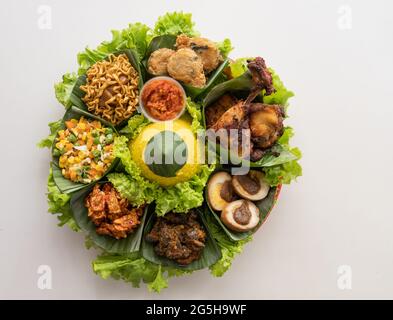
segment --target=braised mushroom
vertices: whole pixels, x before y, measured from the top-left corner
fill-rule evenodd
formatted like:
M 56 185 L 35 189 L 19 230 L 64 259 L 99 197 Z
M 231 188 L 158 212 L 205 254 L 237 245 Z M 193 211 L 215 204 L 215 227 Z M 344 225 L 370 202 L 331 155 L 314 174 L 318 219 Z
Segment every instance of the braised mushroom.
M 241 199 L 232 202 L 225 207 L 221 214 L 221 220 L 230 230 L 238 232 L 246 232 L 251 230 L 257 226 L 260 220 L 258 207 L 252 202 L 247 200 Z
M 231 201 L 235 200 L 235 197 L 231 181 L 232 181 L 232 177 L 229 173 L 221 171 L 213 175 L 210 179 L 207 186 L 207 199 L 211 207 L 215 210 L 220 211 L 224 209 Z
M 251 170 L 247 175 L 237 175 L 233 176 L 232 180 L 232 184 L 235 192 L 242 198 L 252 201 L 258 201 L 264 199 L 268 194 L 270 187 L 264 180 L 264 175 L 261 171 Z

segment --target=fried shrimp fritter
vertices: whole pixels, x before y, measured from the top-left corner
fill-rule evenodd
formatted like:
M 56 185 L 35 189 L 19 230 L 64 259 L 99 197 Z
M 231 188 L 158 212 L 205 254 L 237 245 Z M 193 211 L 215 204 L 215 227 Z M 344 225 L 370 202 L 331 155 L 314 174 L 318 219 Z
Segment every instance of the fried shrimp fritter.
M 183 48 L 176 51 L 169 59 L 168 63 L 167 68 L 169 75 L 175 79 L 183 82 L 183 83 L 191 85 L 195 87 L 203 87 L 206 83 L 206 78 L 203 69 L 203 65 L 201 59 L 192 49 L 188 48 Z
M 167 69 L 167 67 L 169 59 L 175 52 L 174 50 L 166 48 L 162 48 L 155 51 L 151 54 L 149 59 L 148 62 L 148 72 L 153 75 L 158 76 L 166 75 L 168 74 Z
M 217 46 L 215 43 L 208 39 L 199 37 L 195 37 L 191 38 L 186 35 L 182 34 L 177 37 L 176 44 L 177 49 L 185 48 L 189 48 L 193 50 L 201 58 L 203 66 L 204 72 L 208 74 L 217 68 L 222 60 L 222 58 Z

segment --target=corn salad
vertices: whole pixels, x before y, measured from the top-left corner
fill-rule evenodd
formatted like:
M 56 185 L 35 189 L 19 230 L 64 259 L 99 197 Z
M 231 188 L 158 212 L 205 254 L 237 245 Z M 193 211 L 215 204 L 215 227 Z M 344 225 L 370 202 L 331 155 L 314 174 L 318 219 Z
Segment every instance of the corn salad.
M 59 131 L 55 142 L 54 155 L 59 157 L 59 165 L 65 178 L 75 182 L 85 183 L 88 184 L 101 178 L 108 169 L 114 160 L 113 151 L 114 133 L 112 129 L 103 127 L 99 121 L 86 120 L 83 116 L 79 120 L 73 119 L 65 122 L 66 129 Z

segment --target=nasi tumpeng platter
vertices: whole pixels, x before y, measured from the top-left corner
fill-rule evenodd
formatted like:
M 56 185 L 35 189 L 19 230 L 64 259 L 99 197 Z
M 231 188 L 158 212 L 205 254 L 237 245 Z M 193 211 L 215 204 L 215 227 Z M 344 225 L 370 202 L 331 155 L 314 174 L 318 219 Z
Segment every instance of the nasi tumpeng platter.
M 87 48 L 78 54 L 78 69 L 76 73 L 67 73 L 55 87 L 56 98 L 65 108 L 64 116 L 60 120 L 50 123 L 50 135 L 39 143 L 39 147 L 47 147 L 52 151 L 48 184 L 48 195 L 49 212 L 57 215 L 60 226 L 66 225 L 76 232 L 83 232 L 86 237 L 86 247 L 97 249 L 98 255 L 92 264 L 94 272 L 105 279 L 111 277 L 129 282 L 136 287 L 145 282 L 150 290 L 157 292 L 167 287 L 169 277 L 186 275 L 198 270 L 208 268 L 213 276 L 220 277 L 230 268 L 233 259 L 260 228 L 275 205 L 283 184 L 287 184 L 301 175 L 300 150 L 289 145 L 294 130 L 284 124 L 288 108 L 288 101 L 293 95 L 261 56 L 235 59 L 229 55 L 233 48 L 229 39 L 218 41 L 206 38 L 197 32 L 189 14 L 175 12 L 159 17 L 153 29 L 141 23 L 132 23 L 125 29 L 112 31 L 112 40 L 103 42 L 95 49 Z

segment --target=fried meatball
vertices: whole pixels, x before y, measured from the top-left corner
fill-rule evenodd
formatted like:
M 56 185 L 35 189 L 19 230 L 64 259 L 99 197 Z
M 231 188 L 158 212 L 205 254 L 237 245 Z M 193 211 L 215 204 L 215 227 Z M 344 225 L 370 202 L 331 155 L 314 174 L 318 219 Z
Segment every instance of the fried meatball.
M 204 38 L 196 37 L 190 38 L 184 34 L 178 36 L 176 41 L 176 45 L 177 49 L 186 48 L 190 48 L 198 54 L 202 61 L 204 72 L 207 74 L 211 72 L 216 69 L 222 60 L 220 53 L 216 44 L 210 40 Z
M 195 87 L 202 87 L 206 84 L 206 80 L 201 59 L 194 51 L 188 48 L 183 48 L 175 52 L 169 59 L 168 63 L 167 68 L 169 75 L 175 79 L 183 82 L 183 83 L 191 85 Z
M 176 52 L 174 50 L 166 48 L 162 48 L 153 52 L 150 56 L 148 62 L 148 72 L 153 75 L 159 76 L 162 75 L 168 75 L 167 68 L 169 58 Z

